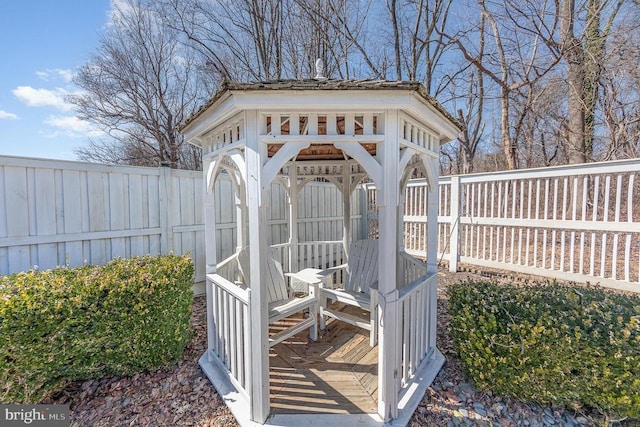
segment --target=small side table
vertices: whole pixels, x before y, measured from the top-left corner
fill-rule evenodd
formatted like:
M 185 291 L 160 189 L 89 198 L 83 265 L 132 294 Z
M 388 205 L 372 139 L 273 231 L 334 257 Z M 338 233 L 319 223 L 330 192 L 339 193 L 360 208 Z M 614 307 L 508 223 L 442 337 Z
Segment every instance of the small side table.
M 321 283 L 325 278 L 324 276 L 317 274 L 323 270 L 312 268 L 307 268 L 295 273 L 286 273 L 286 275 L 292 279 L 290 284 L 291 288 L 294 292 L 299 292 L 310 293 L 309 285 L 317 285 Z

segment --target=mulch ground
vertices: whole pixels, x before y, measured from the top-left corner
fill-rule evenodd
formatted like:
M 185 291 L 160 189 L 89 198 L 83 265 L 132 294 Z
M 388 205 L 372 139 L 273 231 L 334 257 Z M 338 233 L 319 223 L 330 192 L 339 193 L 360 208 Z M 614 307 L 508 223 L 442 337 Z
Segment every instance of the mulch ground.
M 237 426 L 235 419 L 199 367 L 198 360 L 205 351 L 206 341 L 206 310 L 204 297 L 195 297 L 191 325 L 194 336 L 181 360 L 175 364 L 154 372 L 141 373 L 130 377 L 110 377 L 72 384 L 57 395 L 51 402 L 71 405 L 71 426 Z M 472 425 L 493 426 L 596 425 L 607 421 L 597 415 L 526 403 L 493 395 L 488 391 L 475 390 L 466 380 L 454 351 L 448 332 L 449 319 L 446 309 L 446 296 L 442 289 L 451 284 L 469 278 L 488 277 L 478 271 L 451 274 L 442 270 L 439 277 L 438 324 L 438 347 L 447 359 L 447 363 L 426 393 L 410 422 L 410 426 L 443 426 Z M 530 278 L 489 273 L 492 280 L 526 281 Z
M 56 396 L 53 403 L 69 404 L 71 409 L 71 425 L 80 427 L 93 426 L 188 426 L 217 427 L 237 425 L 232 415 L 198 365 L 198 360 L 205 351 L 206 341 L 206 306 L 204 297 L 196 297 L 194 302 L 191 325 L 194 335 L 182 359 L 178 363 L 157 371 L 138 374 L 130 377 L 109 377 L 72 384 Z

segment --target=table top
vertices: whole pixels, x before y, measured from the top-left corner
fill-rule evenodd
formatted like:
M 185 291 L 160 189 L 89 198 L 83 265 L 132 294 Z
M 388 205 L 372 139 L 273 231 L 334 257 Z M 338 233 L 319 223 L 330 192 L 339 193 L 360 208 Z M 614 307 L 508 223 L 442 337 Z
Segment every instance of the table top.
M 287 275 L 291 277 L 310 284 L 319 283 L 326 278 L 318 273 L 323 270 L 312 268 L 306 268 L 295 273 L 288 273 Z

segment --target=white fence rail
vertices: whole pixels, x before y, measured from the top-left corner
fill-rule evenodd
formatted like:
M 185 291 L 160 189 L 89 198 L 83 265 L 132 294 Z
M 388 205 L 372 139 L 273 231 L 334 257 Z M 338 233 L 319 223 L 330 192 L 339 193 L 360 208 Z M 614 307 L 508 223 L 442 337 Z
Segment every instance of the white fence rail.
M 534 274 L 557 279 L 596 283 L 621 289 L 640 292 L 640 159 L 484 174 L 476 174 L 441 178 L 439 185 L 439 258 L 448 260 L 452 271 L 456 271 L 458 262 Z M 424 243 L 426 236 L 426 205 L 421 203 L 426 193 L 426 183 L 417 180 L 408 185 L 405 202 L 405 247 L 410 254 L 425 254 Z
M 196 268 L 196 281 L 203 281 L 205 276 L 203 183 L 201 172 L 182 171 L 163 168 L 123 167 L 64 161 L 0 156 L 0 276 L 30 269 L 37 265 L 41 270 L 62 265 L 102 264 L 113 258 L 174 252 L 181 254 L 190 253 Z M 298 233 L 300 242 L 338 240 L 342 238 L 342 198 L 333 184 L 311 182 L 303 188 L 298 205 Z M 234 192 L 229 179 L 222 174 L 216 183 L 217 251 L 220 261 L 232 254 L 236 246 L 236 208 Z M 280 185 L 273 184 L 271 194 L 269 217 L 271 245 L 288 241 L 288 211 L 286 194 Z M 362 197 L 356 191 L 352 200 L 352 230 L 360 235 L 363 225 L 361 218 Z

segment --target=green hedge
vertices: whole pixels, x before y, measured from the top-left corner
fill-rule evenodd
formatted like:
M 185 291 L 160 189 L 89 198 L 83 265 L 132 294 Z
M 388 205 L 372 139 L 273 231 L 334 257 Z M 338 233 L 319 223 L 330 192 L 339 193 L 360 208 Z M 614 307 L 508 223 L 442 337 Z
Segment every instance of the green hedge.
M 640 296 L 628 296 L 592 287 L 574 287 L 551 284 L 527 287 L 479 282 L 467 282 L 448 288 L 452 336 L 463 367 L 470 379 L 481 388 L 489 389 L 498 394 L 545 403 L 550 403 L 572 407 L 586 406 L 596 408 L 603 413 L 640 418 Z
M 36 403 L 50 396 L 71 381 L 114 375 L 128 375 L 140 371 L 157 369 L 180 358 L 190 339 L 189 321 L 193 299 L 192 286 L 193 265 L 189 257 L 172 256 L 138 257 L 127 260 L 117 259 L 103 266 L 92 266 L 41 271 L 30 271 L 0 278 L 0 393 L 0 403 Z

